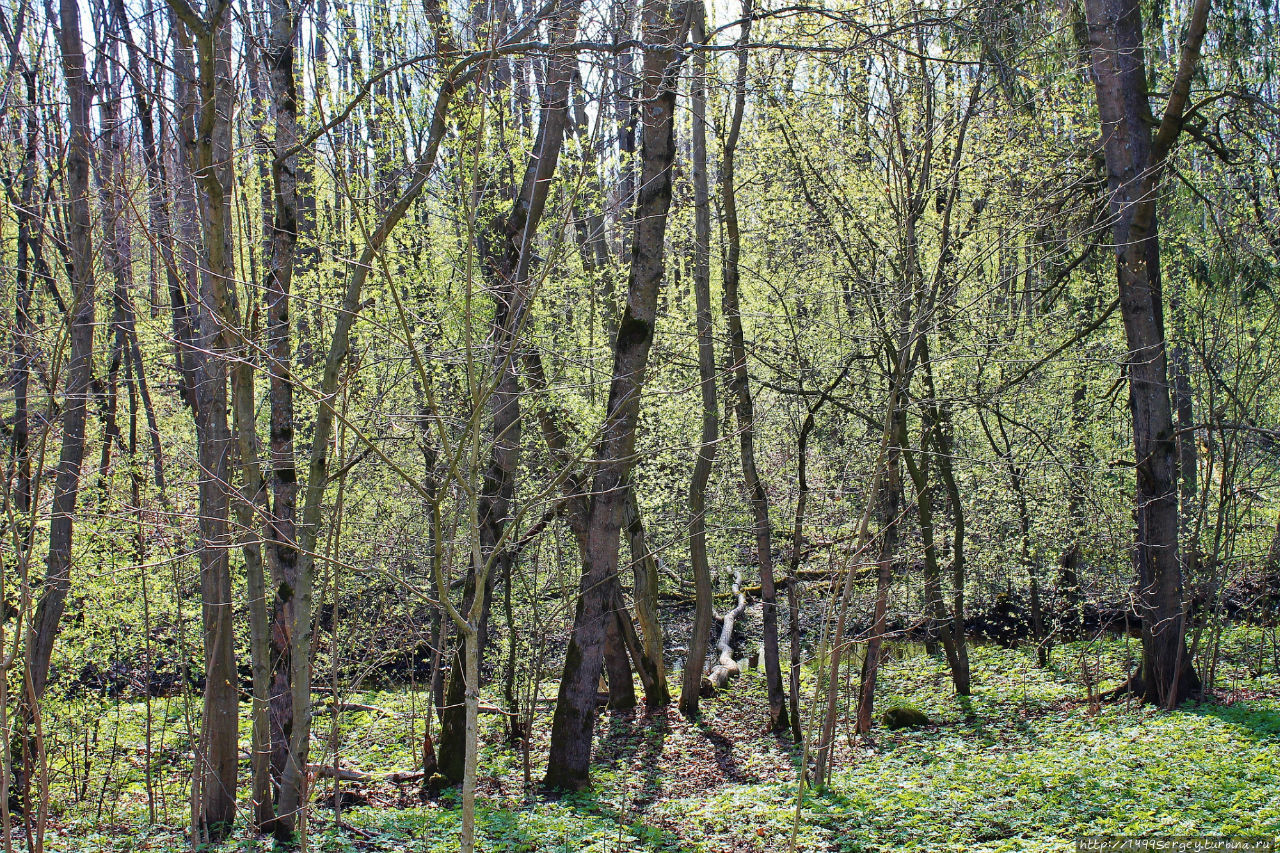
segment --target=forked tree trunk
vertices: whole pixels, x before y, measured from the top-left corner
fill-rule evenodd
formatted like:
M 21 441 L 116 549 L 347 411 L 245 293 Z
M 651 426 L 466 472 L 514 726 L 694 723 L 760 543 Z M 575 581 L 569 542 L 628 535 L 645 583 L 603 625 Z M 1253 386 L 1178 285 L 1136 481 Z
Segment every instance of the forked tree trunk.
M 483 643 L 494 577 L 509 577 L 513 557 L 504 541 L 504 531 L 512 512 L 521 437 L 520 388 L 518 372 L 534 244 L 568 124 L 568 106 L 574 65 L 571 59 L 561 55 L 551 65 L 551 73 L 544 90 L 539 137 L 531 155 L 512 212 L 495 222 L 481 247 L 487 275 L 494 285 L 495 311 L 492 329 L 493 353 L 491 368 L 498 378 L 490 403 L 494 438 L 478 506 L 481 546 L 485 559 L 492 562 L 484 583 L 477 584 L 474 567 L 469 568 L 463 606 L 469 613 L 474 600 L 479 596 L 474 635 L 460 630 L 458 646 L 447 689 L 438 749 L 439 771 L 452 782 L 464 781 L 466 750 L 466 718 L 464 674 L 469 642 Z M 577 31 L 580 0 L 568 0 L 550 20 L 556 43 L 572 43 Z M 476 652 L 482 662 L 483 647 Z
M 589 765 L 596 712 L 595 687 L 602 665 L 611 586 L 616 580 L 627 478 L 632 468 L 641 392 L 654 332 L 658 295 L 664 272 L 664 238 L 671 199 L 677 71 L 680 59 L 677 49 L 688 29 L 688 8 L 663 0 L 647 0 L 643 10 L 645 53 L 642 90 L 643 118 L 643 169 L 637 204 L 627 305 L 618 326 L 614 352 L 613 377 L 597 454 L 586 527 L 586 555 L 572 634 L 569 642 L 553 720 L 550 752 L 544 784 L 551 788 L 579 789 L 589 784 Z
M 627 639 L 627 651 L 633 660 L 645 691 L 645 704 L 649 707 L 663 707 L 671 702 L 664 658 L 665 637 L 658 610 L 658 560 L 648 546 L 636 491 L 629 483 L 624 510 L 624 523 L 631 559 L 635 613 L 641 632 L 641 643 L 634 646 Z M 596 303 L 598 288 L 604 303 L 603 325 L 610 340 L 616 335 L 616 317 L 614 293 L 614 272 L 610 256 L 603 213 L 595 204 L 588 210 L 580 189 L 574 203 L 575 232 L 583 268 L 590 280 L 592 306 Z M 572 131 L 578 142 L 582 165 L 591 193 L 603 199 L 604 193 L 595 165 L 595 153 L 588 129 L 586 111 L 580 78 L 575 77 Z M 617 609 L 618 627 L 624 639 L 636 630 L 624 605 Z M 625 706 L 627 689 L 624 685 L 619 695 L 611 697 L 611 705 Z M 608 640 L 606 655 L 618 657 L 620 651 Z M 593 378 L 589 392 L 592 402 L 595 398 L 595 382 Z M 610 680 L 611 693 L 618 689 Z M 634 698 L 634 684 L 629 692 Z

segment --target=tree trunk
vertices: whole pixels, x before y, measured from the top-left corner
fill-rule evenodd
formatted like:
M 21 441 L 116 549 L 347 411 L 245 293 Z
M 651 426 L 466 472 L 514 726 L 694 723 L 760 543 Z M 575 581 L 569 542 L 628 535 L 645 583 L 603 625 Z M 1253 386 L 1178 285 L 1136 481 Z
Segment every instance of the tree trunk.
M 69 135 L 65 158 L 68 205 L 66 227 L 73 297 L 67 318 L 70 334 L 70 350 L 64 372 L 65 379 L 61 421 L 61 445 L 49 525 L 49 546 L 45 577 L 27 641 L 27 664 L 31 686 L 31 698 L 37 702 L 43 697 L 53 647 L 69 590 L 75 513 L 84 453 L 88 398 L 92 381 L 92 358 L 96 287 L 93 264 L 92 223 L 90 196 L 90 151 L 92 90 L 87 77 L 78 6 L 73 0 L 61 0 L 59 36 L 62 69 L 69 97 L 68 121 Z
M 614 350 L 613 376 L 598 451 L 586 528 L 586 556 L 575 616 L 553 720 L 550 752 L 544 784 L 548 787 L 578 789 L 589 785 L 589 764 L 596 712 L 595 687 L 602 666 L 610 585 L 616 576 L 627 479 L 632 467 L 641 391 L 654 331 L 658 294 L 664 271 L 664 239 L 671 198 L 671 169 L 675 154 L 674 115 L 679 55 L 676 50 L 688 29 L 687 10 L 666 0 L 648 0 L 643 9 L 645 50 L 642 93 L 643 113 L 643 170 L 637 208 L 627 305 L 619 324 Z
M 290 0 L 269 0 L 269 30 L 263 55 L 268 78 L 275 131 L 272 143 L 270 224 L 266 242 L 267 371 L 269 378 L 271 511 L 261 520 L 271 578 L 270 599 L 270 678 L 269 721 L 270 767 L 277 805 L 282 796 L 281 786 L 289 759 L 289 743 L 295 714 L 291 698 L 293 594 L 298 582 L 298 563 L 296 519 L 298 486 L 295 452 L 290 303 L 298 229 L 298 155 L 288 153 L 298 141 L 298 94 L 294 70 L 294 38 L 298 17 Z M 293 817 L 282 815 L 273 828 L 283 842 L 293 837 Z M 260 817 L 271 818 L 265 803 Z
M 231 576 L 228 557 L 232 539 L 229 528 L 231 435 L 228 420 L 227 371 L 235 346 L 235 325 L 227 326 L 228 317 L 235 317 L 231 201 L 231 121 L 233 96 L 230 67 L 231 33 L 222 16 L 226 8 L 224 4 L 207 20 L 188 15 L 179 28 L 179 53 L 190 57 L 189 31 L 195 42 L 196 69 L 182 85 L 186 92 L 181 128 L 192 162 L 202 234 L 203 264 L 198 300 L 196 338 L 190 348 L 196 359 L 195 416 L 199 442 L 200 550 L 202 616 L 205 662 L 205 688 L 193 799 L 201 813 L 194 818 L 199 833 L 207 842 L 218 843 L 227 837 L 235 818 L 238 759 L 238 688 L 235 658 Z M 186 68 L 175 72 L 186 77 Z
M 954 623 L 948 612 L 941 593 L 941 571 L 939 563 L 933 503 L 933 485 L 929 482 L 937 422 L 926 415 L 922 428 L 918 455 L 904 446 L 903 460 L 914 487 L 924 556 L 925 596 L 926 611 L 939 635 L 955 685 L 959 688 L 956 676 L 962 667 L 955 637 Z M 921 366 L 928 370 L 927 362 Z
M 771 731 L 782 732 L 789 728 L 785 690 L 782 679 L 778 643 L 776 592 L 772 562 L 771 527 L 767 494 L 757 469 L 755 454 L 754 406 L 750 386 L 739 294 L 739 259 L 741 248 L 734 181 L 736 150 L 745 104 L 748 54 L 745 45 L 749 39 L 752 5 L 751 0 L 743 2 L 743 27 L 739 50 L 732 117 L 724 148 L 722 167 L 724 221 L 726 245 L 723 279 L 723 307 L 727 325 L 732 361 L 731 384 L 736 396 L 736 412 L 744 483 L 752 511 L 761 586 L 763 635 L 763 645 Z
M 1147 120 L 1150 115 L 1140 5 L 1136 0 L 1085 0 L 1091 50 L 1091 62 L 1102 128 L 1122 315 L 1129 352 L 1127 359 L 1135 457 L 1135 491 L 1137 602 L 1142 618 L 1142 663 L 1128 687 L 1147 701 L 1170 707 L 1198 691 L 1200 684 L 1186 649 L 1181 565 L 1178 544 L 1177 448 L 1169 390 L 1156 211 L 1157 189 L 1165 160 L 1180 132 L 1192 77 L 1199 58 L 1210 4 L 1209 0 L 1197 0 L 1189 21 L 1188 31 L 1169 101 L 1154 138 Z
M 715 353 L 710 290 L 710 213 L 706 141 L 706 57 L 702 51 L 694 54 L 694 68 L 691 86 L 692 138 L 692 170 L 695 210 L 695 253 L 693 285 L 695 300 L 699 378 L 702 406 L 701 436 L 689 488 L 689 535 L 690 559 L 696 590 L 695 617 L 684 669 L 680 702 L 680 712 L 689 719 L 698 717 L 701 686 L 713 616 L 713 587 L 706 545 L 705 502 L 707 484 L 718 448 L 718 424 Z M 695 11 L 692 38 L 701 44 L 705 39 L 705 7 Z
M 504 531 L 512 512 L 521 435 L 520 392 L 518 369 L 534 244 L 564 139 L 573 69 L 571 60 L 562 56 L 552 63 L 553 70 L 545 88 L 538 140 L 530 156 L 520 190 L 510 214 L 494 223 L 480 248 L 487 276 L 493 284 L 495 307 L 492 332 L 494 350 L 490 369 L 499 377 L 490 400 L 494 438 L 478 506 L 481 546 L 485 559 L 493 562 L 486 577 L 508 576 L 513 557 L 504 542 Z M 438 754 L 440 772 L 452 782 L 461 782 L 465 767 L 466 708 L 457 701 L 463 696 L 467 642 L 483 642 L 493 581 L 477 585 L 473 567 L 469 568 L 463 606 L 469 613 L 474 596 L 480 596 L 475 635 L 459 631 L 459 643 L 446 692 Z M 576 37 L 580 1 L 560 7 L 551 23 L 554 42 L 569 43 Z M 476 653 L 483 660 L 483 648 Z
M 881 546 L 876 568 L 877 587 L 871 632 L 863 659 L 855 727 L 856 733 L 867 734 L 871 730 L 874 711 L 874 700 L 882 654 L 883 638 L 886 631 L 888 598 L 892 581 L 892 566 L 897 550 L 899 517 L 902 507 L 901 448 L 904 443 L 906 413 L 900 404 L 894 415 L 893 438 L 888 450 L 885 486 L 881 494 Z

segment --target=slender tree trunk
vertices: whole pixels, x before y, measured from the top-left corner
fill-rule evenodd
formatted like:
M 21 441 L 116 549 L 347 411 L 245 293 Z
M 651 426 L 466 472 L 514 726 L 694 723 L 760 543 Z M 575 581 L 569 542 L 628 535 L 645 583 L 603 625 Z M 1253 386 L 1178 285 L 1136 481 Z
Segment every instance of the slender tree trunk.
M 761 583 L 763 643 L 771 731 L 782 732 L 789 728 L 785 690 L 782 679 L 778 643 L 776 592 L 772 562 L 772 534 L 767 495 L 757 469 L 754 444 L 755 440 L 754 406 L 750 385 L 739 293 L 739 259 L 741 248 L 735 189 L 736 148 L 745 107 L 748 54 L 744 44 L 749 40 L 752 0 L 745 0 L 743 7 L 743 27 L 739 50 L 732 116 L 724 147 L 722 170 L 724 221 L 726 248 L 723 276 L 723 303 L 732 360 L 731 384 L 736 396 L 736 414 L 744 481 L 753 515 L 757 555 Z
M 695 618 L 684 670 L 680 702 L 681 714 L 690 719 L 698 717 L 701 684 L 713 618 L 713 587 L 706 545 L 705 504 L 706 488 L 718 447 L 718 424 L 715 353 L 710 290 L 710 206 L 707 167 L 706 129 L 706 56 L 701 50 L 695 54 L 691 93 L 692 131 L 692 176 L 694 185 L 695 233 L 693 290 L 695 298 L 699 381 L 702 404 L 702 422 L 700 442 L 689 488 L 689 527 L 690 559 L 695 585 Z M 700 43 L 705 40 L 705 8 L 700 3 L 694 17 L 692 39 Z
M 903 460 L 914 487 L 924 554 L 925 606 L 941 641 L 957 690 L 959 686 L 956 676 L 962 667 L 955 637 L 954 624 L 941 594 L 941 571 L 938 556 L 933 498 L 934 487 L 930 482 L 930 478 L 937 423 L 932 417 L 926 417 L 922 429 L 918 454 L 905 447 L 903 449 Z
M 1075 637 L 1082 623 L 1080 608 L 1082 596 L 1080 585 L 1079 570 L 1082 558 L 1082 545 L 1085 535 L 1084 505 L 1085 501 L 1085 456 L 1087 448 L 1085 436 L 1085 409 L 1087 391 L 1083 376 L 1077 376 L 1071 398 L 1070 428 L 1072 434 L 1070 452 L 1071 473 L 1068 484 L 1067 507 L 1069 538 L 1058 558 L 1058 573 L 1056 582 L 1058 603 L 1058 623 L 1067 638 Z
M 956 650 L 956 663 L 952 670 L 953 682 L 958 696 L 969 696 L 971 692 L 971 678 L 968 654 L 965 609 L 965 586 L 967 581 L 965 512 L 954 470 L 954 444 L 952 419 L 949 407 L 943 403 L 938 410 L 938 466 L 951 512 L 952 533 L 951 564 L 952 602 L 952 629 Z
M 91 87 L 88 80 L 80 24 L 80 8 L 73 0 L 61 0 L 59 35 L 62 69 L 69 97 L 68 121 L 69 133 L 65 159 L 68 204 L 66 226 L 73 300 L 69 308 L 70 350 L 63 372 L 65 378 L 61 420 L 61 445 L 49 525 L 49 546 L 45 577 L 26 644 L 31 697 L 37 702 L 43 697 L 53 646 L 70 587 L 74 522 L 85 443 L 88 398 L 92 379 L 92 358 L 96 289 L 93 260 L 90 190 Z
M 235 348 L 236 325 L 227 326 L 228 317 L 234 316 L 235 278 L 232 243 L 231 189 L 234 185 L 231 157 L 231 32 L 224 19 L 225 5 L 216 7 L 210 19 L 183 19 L 194 40 L 196 64 L 191 94 L 194 123 L 182 121 L 196 185 L 203 245 L 203 266 L 197 307 L 197 337 L 191 350 L 198 355 L 195 413 L 199 451 L 201 601 L 205 663 L 205 686 L 200 738 L 194 780 L 197 829 L 204 839 L 215 844 L 228 836 L 235 818 L 238 762 L 238 679 L 235 660 L 232 586 L 228 554 L 233 539 L 229 528 L 231 435 L 228 419 L 227 367 Z
M 632 653 L 645 693 L 645 705 L 652 708 L 663 707 L 671 702 L 664 657 L 665 635 L 658 608 L 659 567 L 657 558 L 649 548 L 634 486 L 629 481 L 624 509 L 624 522 L 632 563 L 634 604 L 644 643 Z M 635 631 L 625 606 L 618 613 L 623 632 Z
M 901 404 L 894 414 L 893 438 L 888 449 L 886 464 L 885 486 L 881 494 L 881 546 L 876 568 L 877 587 L 871 631 L 863 658 L 858 702 L 856 712 L 855 730 L 860 734 L 867 734 L 871 730 L 874 712 L 874 701 L 887 623 L 888 599 L 892 581 L 892 567 L 897 551 L 899 522 L 898 517 L 902 508 L 901 449 L 904 442 L 906 414 Z
M 1037 561 L 1032 554 L 1032 526 L 1025 484 L 1025 471 L 1014 458 L 1013 447 L 1004 424 L 1002 415 L 997 409 L 995 416 L 1001 440 L 998 444 L 984 417 L 980 412 L 979 419 L 983 430 L 993 451 L 1004 462 L 1017 509 L 1020 535 L 1019 540 L 1019 562 L 1028 575 L 1031 633 L 1036 644 L 1038 664 L 1043 667 L 1048 665 L 1049 641 L 1047 636 L 1043 614 Z

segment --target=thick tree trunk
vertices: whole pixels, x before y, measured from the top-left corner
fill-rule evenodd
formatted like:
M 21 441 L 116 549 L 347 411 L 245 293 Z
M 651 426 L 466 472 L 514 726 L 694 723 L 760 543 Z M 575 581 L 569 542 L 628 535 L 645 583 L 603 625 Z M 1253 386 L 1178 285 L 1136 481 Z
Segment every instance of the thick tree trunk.
M 235 818 L 238 762 L 238 689 L 234 647 L 233 607 L 229 555 L 232 538 L 229 528 L 231 435 L 228 421 L 227 370 L 235 345 L 235 325 L 228 327 L 227 318 L 233 315 L 235 279 L 232 246 L 231 189 L 233 185 L 231 154 L 232 89 L 230 63 L 231 33 L 222 16 L 227 7 L 219 5 L 208 20 L 187 16 L 182 22 L 194 37 L 196 66 L 193 77 L 182 84 L 187 93 L 184 120 L 180 123 L 191 158 L 202 234 L 203 263 L 198 302 L 196 336 L 190 351 L 196 356 L 195 419 L 199 442 L 200 552 L 202 616 L 205 663 L 205 688 L 193 799 L 200 812 L 194 819 L 200 836 L 215 844 L 228 836 Z M 180 54 L 189 55 L 186 30 L 180 26 Z
M 671 198 L 676 80 L 680 57 L 676 50 L 688 29 L 688 10 L 667 0 L 648 0 L 643 11 L 646 48 L 643 73 L 643 170 L 638 200 L 627 305 L 620 321 L 614 349 L 613 376 L 598 451 L 586 528 L 586 556 L 575 616 L 553 720 L 550 752 L 544 784 L 548 787 L 577 789 L 589 785 L 589 766 L 596 711 L 595 690 L 603 659 L 610 586 L 616 576 L 627 479 L 632 467 L 641 391 L 653 336 L 658 294 L 664 271 L 664 239 Z
M 269 651 L 270 655 L 269 722 L 270 766 L 277 804 L 282 797 L 281 786 L 289 759 L 289 745 L 294 715 L 291 696 L 293 593 L 299 579 L 296 523 L 298 483 L 295 453 L 290 300 L 298 231 L 298 155 L 288 153 L 298 141 L 298 94 L 294 69 L 294 38 L 298 19 L 291 0 L 269 0 L 269 32 L 263 57 L 270 87 L 271 111 L 275 126 L 270 173 L 271 205 L 266 247 L 267 366 L 270 408 L 270 475 L 271 509 L 261 522 L 272 586 L 263 590 L 270 602 Z M 282 841 L 292 838 L 294 823 L 290 816 L 283 815 L 273 828 Z M 260 803 L 260 818 L 271 819 L 270 803 Z M 240 430 L 255 428 L 251 422 Z
M 624 522 L 631 558 L 635 610 L 642 634 L 642 645 L 628 648 L 645 691 L 645 704 L 650 707 L 663 707 L 671 702 L 664 659 L 664 634 L 658 613 L 658 565 L 656 557 L 648 547 L 637 495 L 629 484 L 626 500 Z M 613 275 L 603 213 L 597 208 L 587 211 L 580 192 L 575 198 L 574 216 L 576 237 L 583 268 L 591 280 L 591 302 L 595 305 L 598 286 L 604 301 L 603 325 L 611 340 L 616 334 Z M 583 171 L 588 174 L 593 191 L 602 198 L 604 194 L 595 167 L 595 154 L 589 134 L 580 78 L 575 78 L 572 131 L 578 142 Z M 627 610 L 622 608 L 616 611 L 623 637 L 635 631 Z M 624 705 L 627 690 L 634 696 L 632 685 L 610 700 Z M 594 403 L 595 383 L 593 378 L 589 392 Z M 611 693 L 621 686 L 610 680 Z
M 1171 708 L 1201 687 L 1186 648 L 1182 574 L 1178 537 L 1177 446 L 1169 388 L 1156 208 L 1159 179 L 1166 159 L 1180 132 L 1192 76 L 1199 59 L 1210 4 L 1209 0 L 1197 0 L 1189 21 L 1188 32 L 1170 98 L 1155 137 L 1151 131 L 1140 5 L 1136 0 L 1085 0 L 1091 50 L 1091 61 L 1102 128 L 1122 315 L 1129 352 L 1126 363 L 1129 375 L 1135 461 L 1135 491 L 1137 602 L 1142 618 L 1142 663 L 1128 687 L 1147 701 Z

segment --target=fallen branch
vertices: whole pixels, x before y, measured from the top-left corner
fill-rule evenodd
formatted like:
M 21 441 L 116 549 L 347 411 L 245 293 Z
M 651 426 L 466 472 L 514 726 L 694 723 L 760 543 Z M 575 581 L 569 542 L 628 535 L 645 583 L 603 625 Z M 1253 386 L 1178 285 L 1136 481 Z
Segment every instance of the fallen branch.
M 719 656 L 716 664 L 703 679 L 701 687 L 701 694 L 707 697 L 724 688 L 730 678 L 740 673 L 740 669 L 734 657 L 730 642 L 735 621 L 746 609 L 747 598 L 741 589 L 741 572 L 735 568 L 734 573 L 733 592 L 737 600 L 737 605 L 721 617 L 722 625 L 721 632 L 717 642 Z
M 398 717 L 402 716 L 400 713 L 376 706 L 361 703 L 345 702 L 340 702 L 336 703 L 330 702 L 325 705 L 331 713 L 340 712 L 363 712 L 373 714 L 380 714 L 393 717 Z
M 309 764 L 307 769 L 317 777 L 326 778 L 334 778 L 340 781 L 353 782 L 369 782 L 376 781 L 377 777 L 373 774 L 362 771 L 352 770 L 345 768 L 336 768 L 329 764 Z
M 402 784 L 422 780 L 425 774 L 421 771 L 396 771 L 386 774 L 377 774 L 345 768 L 335 768 L 330 764 L 308 764 L 308 770 L 317 777 L 328 778 L 335 778 L 339 781 L 367 783 L 382 781 L 390 782 L 394 784 Z
M 371 840 L 376 837 L 374 833 L 361 829 L 350 824 L 348 822 L 339 820 L 335 824 L 344 831 L 357 835 L 365 840 Z

